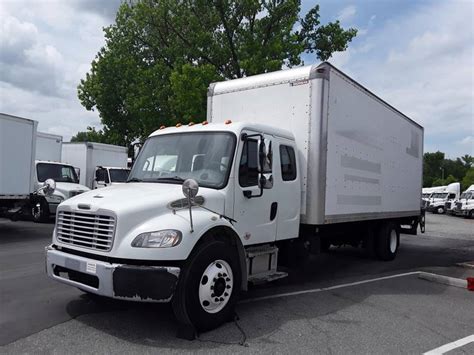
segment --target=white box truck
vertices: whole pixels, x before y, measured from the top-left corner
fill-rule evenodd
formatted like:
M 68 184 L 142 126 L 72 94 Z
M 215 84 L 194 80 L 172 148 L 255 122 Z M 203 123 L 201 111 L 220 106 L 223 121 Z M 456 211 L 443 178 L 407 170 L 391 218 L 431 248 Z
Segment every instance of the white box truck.
M 37 132 L 36 137 L 36 160 L 48 161 L 61 162 L 61 158 L 63 137 L 59 135 L 50 134 L 42 132 Z
M 40 185 L 36 179 L 35 159 L 37 144 L 37 122 L 33 120 L 23 118 L 2 113 L 0 113 L 0 216 L 16 219 L 24 212 L 37 202 L 40 196 L 49 197 L 53 192 L 55 188 L 55 181 L 50 181 L 47 183 L 45 178 Z
M 474 218 L 474 185 L 471 185 L 463 192 L 458 200 L 454 202 L 455 207 L 454 208 L 453 214 L 457 216 L 462 216 L 470 219 Z
M 123 183 L 127 180 L 129 171 L 127 166 L 128 162 L 128 149 L 125 147 L 107 144 L 88 142 L 80 142 L 78 143 L 63 143 L 62 155 L 62 161 L 78 168 L 80 177 L 80 184 L 84 185 L 92 189 L 116 184 Z
M 246 290 L 249 282 L 259 283 L 287 276 L 278 266 L 337 245 L 348 244 L 365 247 L 369 253 L 383 260 L 392 260 L 398 252 L 400 230 L 415 234 L 423 216 L 420 206 L 422 176 L 423 128 L 328 63 L 287 70 L 214 84 L 209 89 L 208 118 L 206 122 L 159 129 L 149 136 L 138 155 L 126 184 L 86 193 L 66 201 L 58 208 L 57 223 L 52 243 L 46 250 L 47 273 L 51 278 L 94 294 L 126 300 L 162 302 L 171 301 L 176 315 L 182 326 L 179 335 L 192 338 L 196 332 L 214 328 L 230 318 L 241 290 Z

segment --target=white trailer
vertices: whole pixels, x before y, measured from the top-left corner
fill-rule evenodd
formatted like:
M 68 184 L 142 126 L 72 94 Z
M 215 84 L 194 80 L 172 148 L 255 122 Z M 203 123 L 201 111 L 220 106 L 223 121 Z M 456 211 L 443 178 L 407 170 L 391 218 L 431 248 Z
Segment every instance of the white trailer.
M 62 147 L 63 137 L 59 135 L 50 134 L 42 132 L 37 132 L 36 137 L 36 160 L 49 161 L 57 162 L 61 162 Z
M 2 113 L 0 113 L 0 214 L 19 208 L 27 202 L 34 189 L 34 166 L 36 147 L 37 122 L 35 121 Z
M 316 65 L 213 84 L 209 89 L 208 122 L 158 129 L 147 138 L 134 164 L 127 183 L 98 191 L 90 191 L 63 202 L 58 208 L 58 221 L 52 243 L 47 249 L 47 273 L 53 279 L 88 292 L 112 298 L 152 302 L 172 302 L 175 315 L 183 326 L 181 335 L 192 337 L 195 331 L 203 331 L 216 327 L 231 318 L 239 294 L 248 284 L 274 280 L 288 275 L 278 266 L 291 264 L 335 245 L 364 246 L 369 254 L 384 260 L 394 260 L 399 248 L 401 229 L 416 235 L 418 224 L 423 225 L 423 213 L 420 205 L 422 176 L 423 128 L 329 64 Z
M 127 168 L 128 158 L 128 149 L 125 147 L 107 144 L 87 142 L 81 142 L 79 143 L 63 143 L 62 154 L 62 162 L 67 163 L 79 168 L 80 172 L 79 183 L 93 189 L 91 188 L 98 187 L 94 185 L 97 168 L 118 169 Z
M 294 134 L 302 167 L 301 209 L 302 223 L 315 225 L 373 219 L 412 216 L 419 214 L 422 182 L 423 128 L 419 125 L 328 63 L 259 75 L 247 78 L 211 84 L 208 97 L 208 122 L 223 122 L 227 120 L 267 124 L 288 130 Z

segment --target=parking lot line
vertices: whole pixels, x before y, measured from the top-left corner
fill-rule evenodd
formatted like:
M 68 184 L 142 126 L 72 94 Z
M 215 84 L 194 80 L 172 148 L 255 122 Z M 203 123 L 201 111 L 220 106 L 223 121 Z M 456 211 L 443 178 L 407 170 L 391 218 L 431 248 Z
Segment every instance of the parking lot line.
M 467 280 L 441 275 L 431 273 L 421 272 L 418 277 L 425 280 L 439 283 L 462 288 L 467 288 Z
M 444 345 L 424 353 L 424 355 L 440 355 L 450 351 L 468 344 L 472 342 L 474 342 L 474 334 Z
M 413 272 L 403 273 L 376 278 L 349 283 L 332 286 L 328 287 L 312 289 L 290 292 L 259 297 L 246 299 L 239 302 L 240 303 L 246 303 L 278 298 L 300 295 L 305 294 L 315 293 L 337 289 L 359 285 L 369 283 L 390 279 L 408 276 L 418 275 L 422 272 L 418 271 L 415 271 Z

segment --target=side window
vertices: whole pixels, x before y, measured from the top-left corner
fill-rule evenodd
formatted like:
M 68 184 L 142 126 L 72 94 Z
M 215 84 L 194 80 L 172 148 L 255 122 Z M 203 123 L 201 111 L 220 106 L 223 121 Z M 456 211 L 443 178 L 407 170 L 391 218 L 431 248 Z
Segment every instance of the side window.
M 295 180 L 297 175 L 296 166 L 296 159 L 294 150 L 291 146 L 280 145 L 280 157 L 282 177 L 283 181 L 291 181 Z
M 243 148 L 239 168 L 239 182 L 240 186 L 245 187 L 254 186 L 258 184 L 258 144 L 257 140 L 249 139 L 245 141 Z

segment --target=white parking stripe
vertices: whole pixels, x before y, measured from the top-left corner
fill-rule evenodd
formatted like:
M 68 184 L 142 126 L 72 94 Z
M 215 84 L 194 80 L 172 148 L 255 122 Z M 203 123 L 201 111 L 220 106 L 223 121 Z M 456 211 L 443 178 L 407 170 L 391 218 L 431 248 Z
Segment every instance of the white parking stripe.
M 258 301 L 285 297 L 305 294 L 316 293 L 326 291 L 353 286 L 385 280 L 390 279 L 408 276 L 416 275 L 420 274 L 420 271 L 414 271 L 416 272 L 411 272 L 393 275 L 371 279 L 354 282 L 327 287 L 291 292 L 259 297 L 247 299 L 241 301 L 238 303 L 246 303 Z
M 474 335 L 471 335 L 453 342 L 447 344 L 432 350 L 425 353 L 423 354 L 426 355 L 439 355 L 443 354 L 452 350 L 463 346 L 472 342 L 474 342 Z

